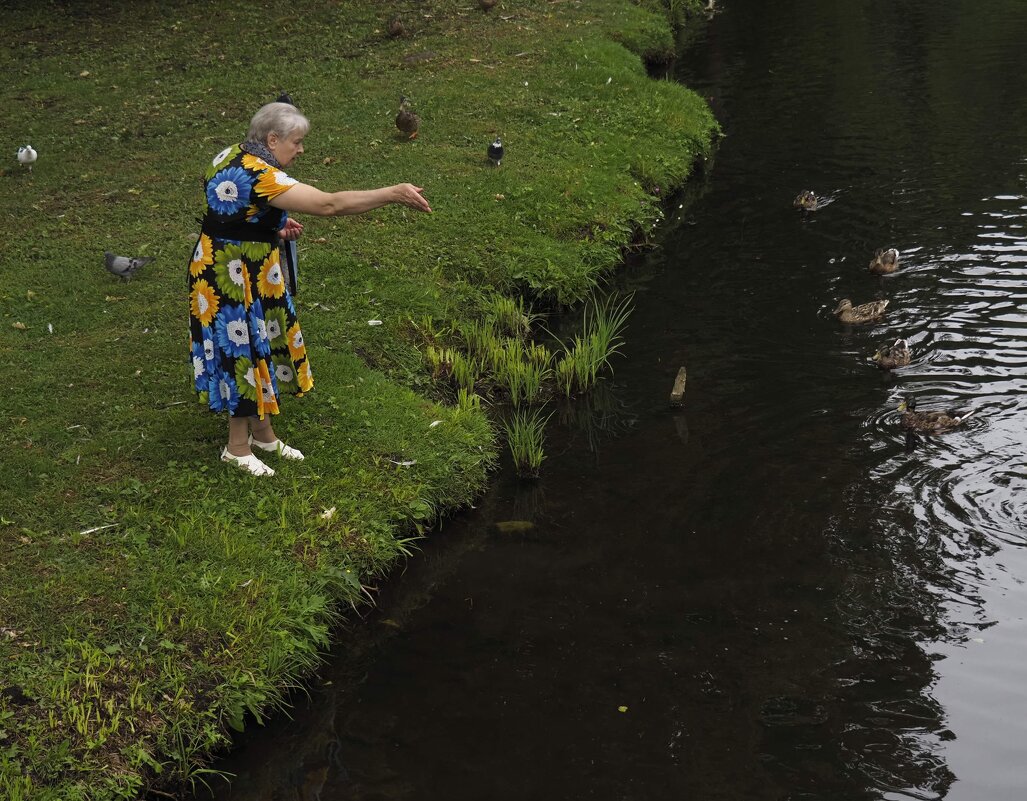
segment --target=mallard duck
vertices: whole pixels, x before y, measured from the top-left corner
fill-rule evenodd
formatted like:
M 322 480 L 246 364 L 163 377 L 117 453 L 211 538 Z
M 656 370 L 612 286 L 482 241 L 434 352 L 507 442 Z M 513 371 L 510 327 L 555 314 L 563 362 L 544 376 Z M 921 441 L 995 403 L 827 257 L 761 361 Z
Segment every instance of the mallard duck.
M 907 366 L 911 360 L 911 350 L 907 340 L 899 338 L 891 346 L 883 346 L 876 351 L 872 359 L 881 369 L 893 369 L 899 367 Z
M 878 249 L 874 257 L 869 264 L 869 271 L 876 274 L 889 274 L 894 272 L 898 269 L 899 263 L 899 252 L 894 248 L 890 248 L 886 250 Z
M 388 35 L 393 38 L 397 38 L 402 37 L 405 33 L 405 27 L 400 17 L 398 16 L 394 16 L 389 21 L 387 27 Z
M 812 190 L 804 190 L 796 196 L 793 202 L 793 206 L 808 211 L 816 210 L 819 204 L 818 198 Z
M 851 324 L 868 323 L 876 320 L 882 316 L 889 303 L 887 299 L 868 302 L 854 307 L 849 299 L 842 299 L 833 312 L 841 322 Z
M 937 434 L 946 432 L 960 425 L 975 412 L 971 411 L 958 416 L 954 410 L 942 411 L 917 411 L 915 399 L 906 397 L 899 403 L 898 410 L 902 413 L 901 422 L 902 426 L 913 431 L 930 434 Z
M 402 133 L 407 134 L 409 139 L 414 139 L 417 137 L 420 123 L 420 119 L 418 115 L 411 110 L 410 101 L 406 96 L 401 96 L 399 110 L 395 122 L 396 126 Z

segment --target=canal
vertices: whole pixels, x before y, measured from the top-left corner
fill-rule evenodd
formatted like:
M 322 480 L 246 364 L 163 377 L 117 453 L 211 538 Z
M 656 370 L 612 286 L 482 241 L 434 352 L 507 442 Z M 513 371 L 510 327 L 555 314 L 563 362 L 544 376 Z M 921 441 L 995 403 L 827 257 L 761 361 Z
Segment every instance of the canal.
M 341 635 L 345 643 L 292 714 L 246 736 L 218 768 L 237 775 L 232 789 L 215 782 L 217 801 L 628 799 L 771 800 L 1022 799 L 1027 785 L 1027 448 L 1027 4 L 1014 0 L 778 2 L 722 0 L 715 15 L 690 39 L 673 76 L 709 98 L 726 134 L 708 171 L 672 204 L 655 246 L 614 278 L 635 299 L 624 354 L 600 391 L 553 416 L 543 477 L 521 483 L 506 469 L 474 509 L 447 521 L 379 595 L 378 608 Z M 908 395 L 924 409 L 974 410 L 964 427 L 943 436 L 906 438 L 895 407 Z M 842 326 L 831 313 L 840 298 L 890 300 L 887 315 L 874 326 Z M 876 348 L 901 336 L 914 348 L 911 365 L 886 373 L 868 361 Z M 866 270 L 875 249 L 898 247 L 901 269 L 883 278 Z M 670 386 L 681 364 L 689 371 L 684 407 L 668 407 Z M 791 200 L 805 188 L 831 201 L 813 213 L 794 209 Z

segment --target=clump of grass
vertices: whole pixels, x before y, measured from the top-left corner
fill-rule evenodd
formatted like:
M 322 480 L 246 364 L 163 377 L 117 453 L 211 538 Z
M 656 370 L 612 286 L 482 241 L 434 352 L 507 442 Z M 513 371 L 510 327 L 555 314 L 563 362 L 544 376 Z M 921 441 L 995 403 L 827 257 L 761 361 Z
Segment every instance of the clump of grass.
M 472 391 L 461 387 L 457 392 L 457 408 L 460 412 L 467 413 L 480 411 L 481 407 L 481 397 Z
M 476 360 L 465 355 L 458 351 L 452 351 L 452 376 L 458 388 L 469 392 L 473 391 L 479 374 L 479 367 Z
M 451 348 L 429 344 L 424 352 L 425 358 L 431 370 L 432 378 L 438 381 L 448 380 L 453 373 L 456 354 Z
M 459 326 L 459 332 L 469 353 L 477 357 L 486 357 L 494 344 L 500 341 L 502 337 L 496 327 L 494 319 L 489 317 L 484 317 L 473 321 L 464 323 Z
M 526 410 L 517 410 L 503 424 L 508 444 L 517 474 L 522 477 L 537 477 L 545 457 L 544 448 L 544 429 L 551 415 L 543 417 L 541 408 L 530 412 Z
M 557 387 L 568 398 L 576 392 L 585 392 L 592 388 L 603 370 L 610 368 L 610 358 L 621 349 L 624 341 L 623 332 L 630 314 L 633 295 L 629 295 L 617 302 L 610 298 L 594 301 L 584 310 L 582 332 L 575 335 L 569 344 L 564 344 L 564 352 L 554 371 Z
M 517 408 L 522 403 L 534 403 L 542 398 L 546 382 L 550 376 L 548 352 L 543 346 L 526 346 L 517 340 L 507 339 L 502 349 L 495 349 L 491 354 L 491 362 L 496 383 L 507 391 L 511 403 Z
M 592 341 L 594 353 L 602 359 L 602 366 L 609 366 L 609 358 L 620 350 L 624 342 L 623 331 L 632 309 L 633 294 L 623 297 L 619 302 L 610 297 L 600 301 L 596 300 L 585 309 L 583 327 L 586 336 Z
M 485 310 L 486 318 L 494 322 L 497 329 L 506 335 L 523 339 L 530 335 L 535 324 L 541 319 L 541 315 L 535 313 L 526 305 L 523 297 L 512 298 L 501 295 L 491 295 L 485 303 Z
M 426 344 L 436 346 L 445 341 L 454 333 L 454 326 L 452 322 L 435 320 L 432 314 L 424 314 L 417 320 L 409 319 L 410 326 L 420 339 Z

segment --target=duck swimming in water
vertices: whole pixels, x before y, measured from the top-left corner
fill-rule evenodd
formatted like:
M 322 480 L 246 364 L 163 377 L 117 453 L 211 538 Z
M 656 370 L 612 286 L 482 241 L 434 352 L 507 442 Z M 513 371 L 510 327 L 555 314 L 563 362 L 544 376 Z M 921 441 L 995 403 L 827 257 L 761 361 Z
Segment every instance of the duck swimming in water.
M 853 306 L 850 299 L 842 299 L 833 313 L 841 322 L 851 324 L 859 324 L 873 322 L 882 316 L 889 303 L 888 299 L 873 301 L 855 306 Z
M 975 412 L 971 411 L 958 416 L 953 410 L 943 411 L 917 411 L 915 399 L 907 397 L 899 404 L 898 409 L 902 414 L 901 423 L 904 428 L 926 434 L 940 434 L 951 430 L 959 426 Z
M 872 357 L 872 360 L 882 369 L 888 370 L 909 365 L 911 360 L 911 351 L 907 339 L 895 339 L 894 344 L 883 346 L 878 349 Z
M 890 248 L 886 250 L 878 249 L 870 263 L 868 268 L 872 273 L 879 274 L 889 274 L 894 272 L 898 269 L 899 263 L 899 252 L 894 248 Z
M 793 202 L 793 206 L 808 211 L 815 211 L 819 206 L 819 200 L 812 190 L 804 190 L 796 196 Z

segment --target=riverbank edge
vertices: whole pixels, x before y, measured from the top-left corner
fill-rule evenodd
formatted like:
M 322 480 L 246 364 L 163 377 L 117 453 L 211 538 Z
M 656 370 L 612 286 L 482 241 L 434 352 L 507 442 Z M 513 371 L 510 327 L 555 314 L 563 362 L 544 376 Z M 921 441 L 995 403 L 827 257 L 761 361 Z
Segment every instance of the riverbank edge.
M 0 702 L 0 786 L 10 798 L 132 798 L 149 787 L 173 787 L 176 782 L 202 780 L 206 757 L 224 741 L 225 724 L 239 726 L 280 701 L 283 691 L 309 679 L 344 604 L 358 603 L 368 584 L 389 571 L 408 549 L 405 537 L 429 526 L 440 514 L 470 502 L 483 485 L 495 456 L 495 442 L 484 418 L 430 403 L 404 386 L 417 343 L 411 341 L 401 315 L 391 327 L 389 344 L 372 344 L 351 333 L 352 349 L 324 355 L 321 363 L 327 386 L 351 381 L 356 400 L 321 392 L 320 409 L 297 416 L 298 422 L 334 431 L 367 414 L 387 416 L 389 403 L 400 409 L 387 442 L 350 441 L 360 458 L 376 451 L 375 469 L 389 472 L 361 484 L 361 476 L 333 477 L 332 505 L 307 483 L 318 476 L 283 471 L 290 493 L 270 502 L 238 476 L 225 476 L 182 519 L 180 501 L 199 489 L 193 478 L 163 497 L 137 486 L 147 477 L 166 485 L 176 479 L 175 461 L 85 493 L 92 502 L 99 498 L 116 522 L 119 539 L 99 542 L 96 531 L 68 525 L 77 535 L 43 531 L 40 523 L 13 525 L 18 514 L 4 515 L 4 542 L 13 542 L 24 563 L 68 570 L 46 588 L 89 599 L 88 585 L 96 565 L 116 554 L 130 563 L 114 572 L 155 568 L 155 575 L 172 575 L 179 565 L 202 582 L 197 590 L 213 605 L 230 598 L 250 613 L 244 629 L 235 630 L 219 617 L 159 599 L 160 582 L 154 582 L 152 607 L 144 621 L 119 621 L 117 593 L 89 615 L 90 625 L 42 626 L 16 616 L 1 621 L 6 636 Z M 616 265 L 621 248 L 657 223 L 659 202 L 621 188 L 637 203 L 637 214 L 625 213 L 623 204 L 592 230 L 612 234 L 598 247 L 585 250 L 596 276 Z M 707 151 L 716 127 L 711 118 L 697 124 L 704 137 L 690 143 L 691 157 L 675 160 L 669 151 L 658 166 L 633 164 L 630 174 L 665 196 L 687 179 L 696 156 Z M 669 57 L 669 22 L 650 11 L 643 25 L 611 36 L 649 59 Z M 439 460 L 436 474 L 412 482 L 402 474 L 404 458 L 417 450 L 411 440 L 436 418 L 457 432 L 445 441 L 417 445 Z M 238 510 L 217 504 L 217 490 L 242 494 L 241 505 L 252 503 L 258 519 L 279 529 L 265 541 L 243 545 L 234 540 Z M 387 504 L 360 499 L 378 513 L 340 513 L 338 502 L 348 491 L 358 498 L 387 488 L 394 494 Z M 312 286 L 333 290 L 332 256 L 311 254 L 308 268 Z M 581 223 L 570 203 L 563 221 L 558 207 L 546 204 L 525 216 L 534 228 L 543 214 L 553 219 L 556 230 Z M 334 327 L 327 311 L 319 322 L 325 347 L 345 329 Z M 199 569 L 196 565 L 230 552 L 236 559 L 231 568 Z M 533 287 L 531 274 L 493 282 L 498 288 Z M 630 129 L 641 121 L 607 118 L 598 130 Z M 622 80 L 623 63 L 597 63 L 596 74 L 614 73 Z M 268 561 L 293 560 L 302 569 L 277 572 Z M 517 199 L 519 187 L 506 184 L 494 195 Z M 93 572 L 76 581 L 79 559 L 89 560 Z M 478 290 L 460 289 L 466 315 Z M 161 552 L 149 563 L 141 560 L 158 538 Z M 43 279 L 16 288 L 32 294 Z M 203 426 L 197 440 L 209 437 L 216 426 Z M 141 629 L 138 653 L 126 653 Z M 319 303 L 302 298 L 311 317 Z M 57 677 L 49 696 L 42 686 Z M 602 216 L 597 205 L 583 213 Z M 335 228 L 322 226 L 327 240 Z M 407 442 L 411 450 L 391 450 Z M 37 496 L 21 499 L 27 507 Z

